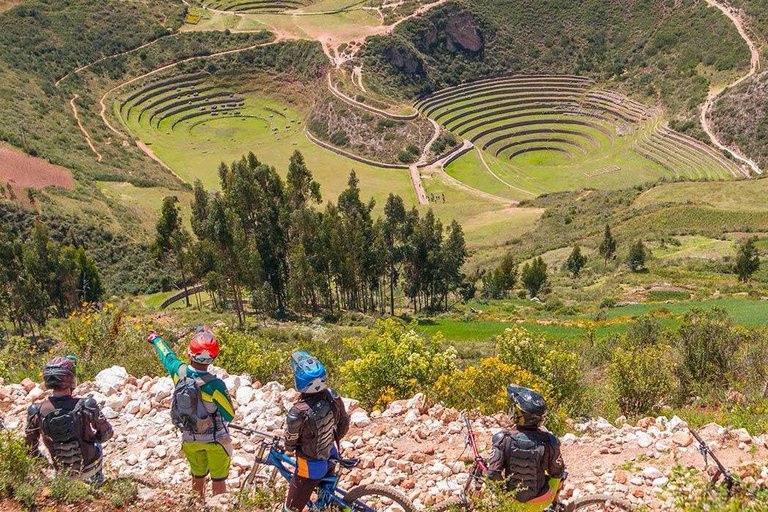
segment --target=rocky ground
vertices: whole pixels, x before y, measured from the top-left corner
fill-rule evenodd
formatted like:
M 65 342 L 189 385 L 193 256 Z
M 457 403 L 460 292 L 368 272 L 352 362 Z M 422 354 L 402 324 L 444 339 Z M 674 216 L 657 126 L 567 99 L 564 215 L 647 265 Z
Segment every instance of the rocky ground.
M 423 395 L 417 395 L 410 400 L 393 402 L 386 411 L 367 413 L 353 400 L 346 400 L 352 419 L 352 429 L 342 444 L 344 457 L 361 457 L 361 466 L 345 474 L 343 480 L 349 486 L 360 483 L 384 483 L 400 488 L 419 506 L 424 508 L 458 492 L 466 477 L 466 463 L 471 461 L 458 411 L 427 403 Z M 681 475 L 705 468 L 684 422 L 675 416 L 671 420 L 662 417 L 641 419 L 635 426 L 619 421 L 617 426 L 599 418 L 574 427 L 578 435 L 568 434 L 562 437 L 563 451 L 569 473 L 564 498 L 599 492 L 618 495 L 654 510 L 674 510 L 673 496 L 685 491 L 686 483 L 673 475 L 675 466 Z M 189 479 L 187 466 L 180 449 L 180 438 L 171 425 L 168 412 L 173 385 L 169 378 L 131 377 L 120 367 L 113 367 L 100 373 L 93 382 L 82 383 L 77 389 L 77 396 L 92 396 L 98 401 L 115 428 L 116 436 L 105 447 L 107 474 L 133 476 L 146 485 L 139 492 L 139 499 L 157 500 L 160 487 L 185 488 Z M 285 413 L 298 395 L 295 391 L 272 381 L 263 385 L 244 376 L 229 376 L 221 372 L 237 405 L 236 423 L 280 435 Z M 768 435 L 752 437 L 744 430 L 731 430 L 712 424 L 701 429 L 700 433 L 725 464 L 755 482 L 768 481 L 766 462 Z M 27 405 L 43 398 L 47 392 L 38 384 L 25 379 L 22 383 L 0 386 L 0 407 L 6 426 L 12 429 L 23 429 Z M 236 488 L 243 480 L 257 447 L 257 441 L 233 433 L 235 452 L 229 483 Z M 492 434 L 508 424 L 504 415 L 474 418 L 473 425 L 479 444 L 486 453 Z

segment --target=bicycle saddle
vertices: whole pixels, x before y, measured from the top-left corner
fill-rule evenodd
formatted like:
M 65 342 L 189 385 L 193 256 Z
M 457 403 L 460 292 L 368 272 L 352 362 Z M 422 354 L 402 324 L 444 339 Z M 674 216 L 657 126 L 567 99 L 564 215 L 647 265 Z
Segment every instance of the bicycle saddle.
M 336 463 L 340 466 L 345 469 L 349 469 L 355 467 L 360 463 L 360 459 L 349 459 L 335 458 L 330 459 Z

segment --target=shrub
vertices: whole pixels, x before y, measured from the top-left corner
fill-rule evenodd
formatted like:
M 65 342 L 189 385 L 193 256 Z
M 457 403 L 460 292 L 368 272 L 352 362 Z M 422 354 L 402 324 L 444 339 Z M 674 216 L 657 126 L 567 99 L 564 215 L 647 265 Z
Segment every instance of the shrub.
M 376 329 L 357 340 L 345 343 L 353 357 L 341 366 L 342 388 L 347 395 L 356 398 L 369 407 L 384 408 L 391 400 L 408 398 L 418 391 L 429 391 L 441 375 L 452 374 L 456 368 L 454 361 L 457 355 L 453 348 L 443 350 L 441 337 L 436 336 L 428 340 L 415 332 L 415 325 L 405 326 L 392 319 L 377 322 Z
M 220 351 L 217 361 L 217 365 L 222 367 L 232 374 L 248 373 L 253 379 L 263 382 L 274 380 L 286 382 L 290 373 L 288 365 L 290 352 L 273 346 L 275 344 L 269 340 L 223 328 L 216 330 L 216 335 L 220 345 Z
M 398 160 L 403 163 L 409 164 L 415 162 L 418 158 L 418 156 L 406 150 L 401 150 L 398 154 Z
M 67 503 L 80 503 L 86 501 L 92 501 L 91 488 L 89 484 L 80 480 L 72 479 L 62 476 L 55 476 L 48 484 L 51 498 Z
M 531 297 L 535 297 L 544 286 L 547 281 L 547 265 L 541 257 L 537 257 L 530 263 L 525 263 L 521 272 L 521 280 L 523 284 L 528 291 Z
M 508 410 L 509 402 L 505 386 L 507 384 L 517 384 L 534 389 L 547 398 L 552 396 L 548 384 L 528 371 L 514 365 L 506 364 L 496 357 L 481 359 L 477 366 L 471 366 L 462 370 L 457 369 L 451 374 L 442 375 L 437 381 L 433 389 L 434 397 L 450 407 L 454 407 L 461 410 L 466 409 L 478 410 L 483 414 L 489 415 Z
M 336 130 L 330 137 L 330 142 L 337 146 L 345 146 L 349 144 L 349 138 L 347 133 L 343 130 Z
M 617 397 L 618 405 L 622 413 L 629 416 L 633 416 L 651 413 L 657 405 L 670 398 L 672 393 L 676 386 L 674 358 L 669 347 L 655 347 L 651 346 L 640 350 L 627 351 L 619 348 L 614 352 L 612 362 L 609 368 L 609 373 L 612 384 Z
M 557 404 L 565 408 L 571 413 L 581 412 L 585 406 L 586 401 L 585 388 L 583 384 L 583 373 L 579 366 L 579 357 L 575 354 L 547 341 L 542 335 L 532 333 L 521 327 L 513 327 L 506 330 L 496 338 L 496 355 L 504 363 L 524 369 L 548 383 L 551 389 L 551 394 Z
M 677 334 L 677 345 L 681 355 L 683 375 L 684 379 L 703 384 L 716 382 L 721 383 L 728 380 L 729 374 L 734 362 L 734 355 L 738 350 L 743 337 L 739 329 L 733 325 L 732 320 L 722 308 L 714 308 L 707 311 L 697 308 L 692 308 L 684 317 Z
M 7 497 L 13 497 L 28 505 L 34 504 L 42 487 L 40 481 L 40 473 L 44 460 L 30 457 L 24 440 L 7 431 L 0 434 L 0 496 Z
M 628 326 L 625 336 L 629 346 L 642 346 L 655 345 L 659 343 L 668 336 L 668 332 L 658 320 L 652 316 L 648 315 L 642 315 Z

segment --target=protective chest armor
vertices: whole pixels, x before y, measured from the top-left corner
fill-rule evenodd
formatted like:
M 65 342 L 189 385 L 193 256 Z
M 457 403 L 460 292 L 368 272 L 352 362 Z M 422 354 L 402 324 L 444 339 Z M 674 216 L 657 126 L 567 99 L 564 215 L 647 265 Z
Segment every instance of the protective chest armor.
M 42 417 L 42 428 L 44 435 L 50 439 L 53 450 L 52 456 L 60 470 L 68 471 L 74 474 L 79 473 L 83 467 L 84 459 L 82 446 L 84 430 L 82 414 L 82 401 L 80 401 L 71 412 L 60 409 L 54 409 L 50 402 L 41 406 L 40 412 Z
M 505 458 L 506 464 L 507 490 L 515 494 L 516 499 L 521 502 L 526 502 L 538 496 L 543 478 L 542 462 L 545 450 L 545 445 L 533 435 L 520 432 L 508 433 L 505 442 Z
M 329 397 L 325 397 L 314 402 L 307 402 L 311 409 L 307 412 L 308 420 L 308 425 L 314 435 L 315 453 L 317 460 L 326 460 L 330 458 L 331 452 L 335 442 L 336 422 L 333 412 L 333 405 Z

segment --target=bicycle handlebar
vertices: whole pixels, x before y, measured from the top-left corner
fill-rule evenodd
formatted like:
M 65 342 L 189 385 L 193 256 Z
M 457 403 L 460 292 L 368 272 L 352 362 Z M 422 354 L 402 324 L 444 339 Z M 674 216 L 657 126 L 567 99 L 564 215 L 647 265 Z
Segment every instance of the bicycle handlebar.
M 705 464 L 705 468 L 708 462 L 708 458 L 711 458 L 714 463 L 727 482 L 728 488 L 732 487 L 736 482 L 732 474 L 721 462 L 715 455 L 707 444 L 694 429 L 689 428 L 689 430 L 698 444 L 698 450 L 704 459 Z
M 244 433 L 248 435 L 254 435 L 266 439 L 275 441 L 281 439 L 281 437 L 266 433 L 253 429 L 235 424 L 230 423 L 229 427 L 233 429 Z

